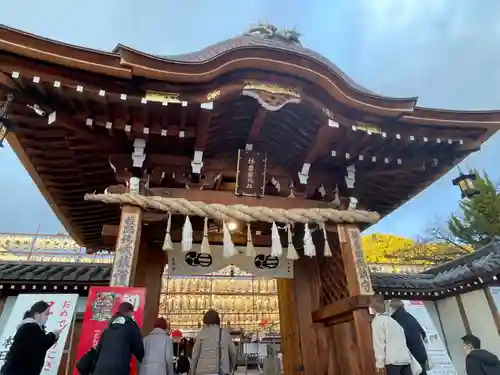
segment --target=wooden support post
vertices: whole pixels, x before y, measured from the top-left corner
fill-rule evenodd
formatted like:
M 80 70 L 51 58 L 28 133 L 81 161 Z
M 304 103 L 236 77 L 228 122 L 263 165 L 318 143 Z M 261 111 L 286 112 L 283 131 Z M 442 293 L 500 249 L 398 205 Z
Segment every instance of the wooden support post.
M 322 364 L 322 373 L 346 375 L 372 375 L 376 373 L 371 334 L 371 320 L 368 310 L 370 297 L 373 293 L 369 271 L 362 250 L 359 229 L 354 225 L 337 225 L 339 243 L 339 247 L 334 250 L 331 260 L 325 257 L 322 261 L 330 263 L 331 267 L 322 268 L 323 278 L 334 278 L 335 282 L 336 293 L 327 294 L 329 298 L 325 305 L 313 312 L 312 316 L 313 322 L 322 324 L 322 329 L 317 331 L 318 348 L 326 336 L 327 345 L 320 357 Z M 328 238 L 332 238 L 329 243 L 336 243 L 332 237 L 336 233 L 328 233 Z M 328 281 L 323 279 L 319 282 Z M 337 297 L 332 299 L 332 295 Z
M 349 293 L 350 297 L 365 296 L 372 296 L 373 292 L 369 270 L 362 248 L 359 228 L 355 225 L 337 225 L 339 240 Z M 355 332 L 355 341 L 357 345 L 357 354 L 359 362 L 351 374 L 367 375 L 376 373 L 371 331 L 371 318 L 366 303 L 360 303 L 353 309 L 352 314 Z
M 297 312 L 293 287 L 293 280 L 279 278 L 277 281 L 278 297 L 280 321 L 281 348 L 283 355 L 283 371 L 284 375 L 291 375 L 302 366 L 302 352 L 301 352 Z
M 146 298 L 143 318 L 142 331 L 144 335 L 150 333 L 153 328 L 155 320 L 158 317 L 159 303 L 163 282 L 162 278 L 167 260 L 167 253 L 161 250 L 158 246 L 152 247 L 144 237 L 141 242 L 140 248 L 137 259 L 136 269 L 133 286 L 138 287 L 142 287 L 146 288 Z
M 110 286 L 129 286 L 133 285 L 135 270 L 141 235 L 141 208 L 133 206 L 123 206 L 121 215 L 121 219 L 116 246 L 115 255 L 111 277 Z
M 354 225 L 337 225 L 339 240 L 349 293 L 350 296 L 367 295 L 372 296 L 373 292 L 369 270 L 362 248 L 359 228 Z
M 114 261 L 110 285 L 115 286 L 127 286 L 142 287 L 146 288 L 146 298 L 142 326 L 143 333 L 146 334 L 150 332 L 158 315 L 158 309 L 159 301 L 162 285 L 162 276 L 167 260 L 167 254 L 158 248 L 152 248 L 148 243 L 147 238 L 141 238 L 141 208 L 133 206 L 124 206 L 122 209 L 121 220 L 117 239 L 115 259 Z

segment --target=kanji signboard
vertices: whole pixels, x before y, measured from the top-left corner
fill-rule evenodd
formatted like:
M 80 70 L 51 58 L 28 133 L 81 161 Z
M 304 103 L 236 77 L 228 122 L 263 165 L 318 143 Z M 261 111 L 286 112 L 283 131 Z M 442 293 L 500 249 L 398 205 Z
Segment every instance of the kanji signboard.
M 267 159 L 265 154 L 248 150 L 239 150 L 238 157 L 236 184 L 235 194 L 240 195 L 258 197 L 263 196 L 266 183 L 266 177 Z
M 140 233 L 140 212 L 135 208 L 128 207 L 123 209 L 120 227 L 120 232 L 118 238 L 110 284 L 114 286 L 129 286 L 130 281 L 132 280 L 134 264 L 134 259 Z M 127 211 L 127 209 L 131 209 L 132 211 Z

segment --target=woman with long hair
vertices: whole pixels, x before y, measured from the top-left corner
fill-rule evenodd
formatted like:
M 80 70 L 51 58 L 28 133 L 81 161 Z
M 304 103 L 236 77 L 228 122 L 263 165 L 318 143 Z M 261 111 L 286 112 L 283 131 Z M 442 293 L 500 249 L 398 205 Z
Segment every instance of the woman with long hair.
M 221 324 L 219 315 L 216 311 L 211 309 L 206 312 L 203 318 L 203 327 L 198 334 L 193 349 L 191 367 L 191 375 L 229 375 L 233 373 L 236 364 L 237 354 L 236 349 L 229 332 L 221 328 Z
M 46 334 L 45 329 L 50 311 L 50 305 L 44 301 L 38 301 L 25 313 L 23 319 L 18 327 L 11 346 L 6 356 L 5 362 L 0 372 L 3 375 L 40 375 L 43 367 L 47 351 L 56 343 L 62 328 Z

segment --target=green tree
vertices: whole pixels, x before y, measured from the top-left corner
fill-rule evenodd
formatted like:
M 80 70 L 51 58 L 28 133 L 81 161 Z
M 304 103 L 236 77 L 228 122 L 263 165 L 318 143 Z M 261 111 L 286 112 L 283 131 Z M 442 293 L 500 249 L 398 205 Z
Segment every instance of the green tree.
M 481 175 L 476 173 L 477 178 L 473 185 L 480 193 L 471 198 L 463 198 L 460 203 L 461 214 L 457 215 L 452 215 L 448 221 L 448 228 L 451 234 L 458 243 L 476 247 L 486 245 L 496 236 L 500 236 L 500 194 L 495 185 L 489 178 L 485 172 Z

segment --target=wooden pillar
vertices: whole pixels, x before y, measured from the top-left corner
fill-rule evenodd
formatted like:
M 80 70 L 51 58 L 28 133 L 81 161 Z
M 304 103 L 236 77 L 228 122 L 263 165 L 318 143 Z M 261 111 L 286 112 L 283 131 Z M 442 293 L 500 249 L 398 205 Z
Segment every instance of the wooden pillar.
M 323 359 L 326 359 L 319 349 L 319 338 L 317 328 L 312 319 L 312 312 L 320 308 L 320 283 L 316 257 L 309 257 L 303 256 L 295 262 L 294 269 L 293 290 L 295 298 L 297 321 L 299 335 L 302 360 L 302 366 L 297 366 L 293 369 L 295 374 L 314 375 L 318 375 L 322 373 Z
M 327 348 L 321 356 L 321 361 L 326 362 L 323 366 L 323 372 L 329 375 L 372 375 L 376 373 L 371 334 L 371 318 L 368 311 L 370 297 L 373 293 L 369 271 L 361 246 L 359 227 L 349 224 L 337 226 L 339 247 L 334 251 L 338 257 L 337 264 L 341 265 L 337 270 L 336 283 L 337 293 L 328 293 L 329 301 L 313 313 L 313 321 L 323 325 L 323 332 L 326 336 L 328 343 Z M 329 238 L 333 238 L 333 233 L 329 233 Z M 322 293 L 326 293 L 324 285 Z M 326 273 L 321 277 L 326 278 Z M 332 298 L 333 294 L 337 298 Z
M 159 304 L 160 296 L 162 288 L 162 277 L 167 261 L 167 253 L 161 250 L 160 246 L 152 246 L 148 243 L 146 238 L 142 238 L 140 249 L 138 254 L 135 274 L 133 286 L 146 288 L 146 297 L 143 321 L 142 330 L 142 334 L 148 334 L 153 329 L 154 323 L 158 316 Z
M 141 208 L 134 206 L 125 205 L 122 209 L 121 218 L 117 240 L 114 260 L 110 284 L 112 286 L 131 286 L 133 283 L 141 234 Z
M 293 287 L 293 280 L 279 278 L 277 281 L 278 296 L 280 323 L 281 347 L 283 358 L 283 369 L 284 375 L 291 375 L 303 367 L 298 324 L 297 310 Z
M 294 280 L 278 280 L 278 293 L 280 312 L 280 328 L 281 334 L 285 375 L 310 375 L 323 373 L 323 364 L 320 360 L 324 355 L 324 335 L 318 331 L 319 325 L 314 323 L 312 319 L 312 312 L 320 307 L 319 302 L 320 285 L 316 259 L 303 256 L 294 262 Z
M 129 286 L 142 287 L 146 288 L 146 297 L 142 329 L 144 334 L 149 333 L 152 329 L 158 314 L 159 301 L 162 285 L 162 276 L 167 260 L 167 255 L 158 247 L 150 246 L 146 238 L 141 238 L 142 217 L 140 208 L 133 206 L 123 206 L 122 211 L 119 232 L 116 247 L 116 253 L 113 266 L 110 285 L 115 286 Z

